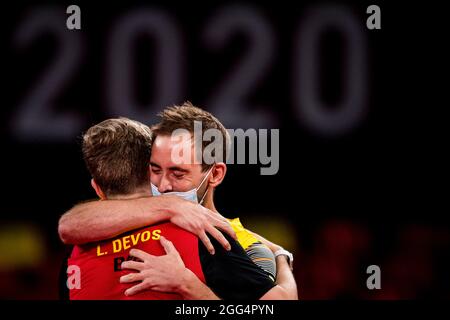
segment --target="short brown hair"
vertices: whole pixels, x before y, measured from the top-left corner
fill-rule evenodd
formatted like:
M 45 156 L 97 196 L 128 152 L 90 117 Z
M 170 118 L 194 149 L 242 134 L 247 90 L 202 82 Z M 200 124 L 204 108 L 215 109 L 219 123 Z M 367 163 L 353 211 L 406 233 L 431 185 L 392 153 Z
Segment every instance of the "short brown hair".
M 91 127 L 87 131 L 83 136 L 82 147 L 83 158 L 92 177 L 106 195 L 119 195 L 132 193 L 137 188 L 149 183 L 149 162 L 151 151 L 152 133 L 149 127 L 139 122 L 124 118 L 109 119 Z
M 158 113 L 158 116 L 162 119 L 159 123 L 152 127 L 153 135 L 154 138 L 159 135 L 172 135 L 173 132 L 178 129 L 184 129 L 188 131 L 192 134 L 194 134 L 194 121 L 202 122 L 202 130 L 205 131 L 209 129 L 215 129 L 220 130 L 223 140 L 222 150 L 218 151 L 222 153 L 222 158 L 225 162 L 227 158 L 230 141 L 229 135 L 226 129 L 220 121 L 210 113 L 198 107 L 194 106 L 191 102 L 187 101 L 180 106 L 173 106 L 165 108 L 162 112 Z M 207 164 L 202 161 L 202 170 L 204 171 L 211 167 L 211 164 Z M 202 140 L 202 151 L 211 142 Z

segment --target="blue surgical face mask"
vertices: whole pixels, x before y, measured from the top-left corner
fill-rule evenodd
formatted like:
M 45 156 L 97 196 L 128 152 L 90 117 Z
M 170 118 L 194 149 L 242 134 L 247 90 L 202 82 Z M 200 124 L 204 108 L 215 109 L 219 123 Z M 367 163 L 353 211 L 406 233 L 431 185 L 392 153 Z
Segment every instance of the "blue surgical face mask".
M 211 172 L 213 168 L 214 167 L 212 167 L 205 176 L 197 188 L 192 189 L 188 191 L 182 192 L 177 191 L 162 193 L 165 195 L 174 195 L 189 201 L 196 203 L 202 204 L 206 195 L 208 191 L 209 190 L 206 190 L 201 200 L 199 202 L 198 199 L 197 192 L 201 187 L 208 176 Z M 158 196 L 163 195 L 153 183 L 151 183 L 151 187 L 153 196 Z

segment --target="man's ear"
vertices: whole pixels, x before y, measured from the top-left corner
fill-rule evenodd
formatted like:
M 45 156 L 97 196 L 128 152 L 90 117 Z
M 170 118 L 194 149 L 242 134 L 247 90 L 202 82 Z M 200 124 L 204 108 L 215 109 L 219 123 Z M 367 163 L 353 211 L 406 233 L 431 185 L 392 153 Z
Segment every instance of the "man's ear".
M 215 164 L 215 166 L 212 170 L 211 175 L 209 179 L 209 186 L 213 187 L 214 188 L 218 186 L 223 180 L 226 174 L 227 168 L 226 164 L 222 162 L 220 162 Z
M 103 192 L 98 184 L 96 183 L 94 179 L 91 179 L 91 185 L 92 187 L 95 191 L 97 195 L 101 200 L 105 200 L 106 198 L 105 194 Z

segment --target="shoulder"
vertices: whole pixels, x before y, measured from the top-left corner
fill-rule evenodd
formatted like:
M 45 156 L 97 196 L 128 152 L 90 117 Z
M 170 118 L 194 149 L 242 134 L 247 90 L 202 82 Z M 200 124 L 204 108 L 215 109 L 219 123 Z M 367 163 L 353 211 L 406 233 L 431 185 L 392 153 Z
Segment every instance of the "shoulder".
M 217 252 L 213 255 L 209 254 L 203 244 L 199 242 L 201 262 L 207 284 L 217 295 L 223 299 L 258 299 L 268 291 L 275 285 L 269 275 L 265 272 L 251 260 L 240 244 L 228 235 L 224 235 L 231 244 L 231 251 L 225 251 L 215 239 L 210 239 Z

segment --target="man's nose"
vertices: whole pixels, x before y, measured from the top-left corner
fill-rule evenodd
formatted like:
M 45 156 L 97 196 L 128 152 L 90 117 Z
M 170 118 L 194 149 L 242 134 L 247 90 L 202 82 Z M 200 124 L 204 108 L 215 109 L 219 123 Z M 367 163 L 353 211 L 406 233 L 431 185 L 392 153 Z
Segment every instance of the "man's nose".
M 167 192 L 171 192 L 172 190 L 172 186 L 170 182 L 164 174 L 163 177 L 162 177 L 158 188 L 159 192 L 163 193 Z

